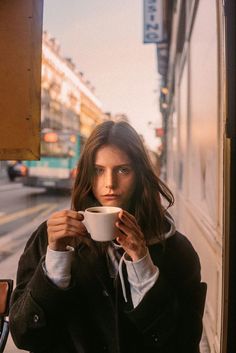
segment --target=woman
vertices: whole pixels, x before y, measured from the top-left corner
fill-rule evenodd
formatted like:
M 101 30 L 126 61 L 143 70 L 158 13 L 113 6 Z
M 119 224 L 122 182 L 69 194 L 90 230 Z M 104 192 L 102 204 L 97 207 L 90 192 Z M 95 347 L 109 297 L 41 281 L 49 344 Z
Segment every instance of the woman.
M 198 353 L 202 329 L 202 307 L 199 301 L 201 292 L 200 277 L 200 263 L 197 255 L 187 238 L 176 231 L 173 221 L 161 203 L 162 199 L 173 205 L 173 197 L 170 191 L 155 175 L 142 142 L 135 130 L 128 123 L 107 121 L 96 127 L 85 146 L 79 162 L 72 198 L 72 210 L 63 210 L 55 213 L 35 231 L 28 242 L 19 262 L 16 288 L 12 300 L 10 315 L 10 326 L 13 339 L 18 347 L 37 353 L 98 353 L 103 352 L 118 353 L 181 353 Z M 83 216 L 76 211 L 96 205 L 121 207 L 115 241 L 106 243 L 95 242 L 90 237 L 83 223 Z

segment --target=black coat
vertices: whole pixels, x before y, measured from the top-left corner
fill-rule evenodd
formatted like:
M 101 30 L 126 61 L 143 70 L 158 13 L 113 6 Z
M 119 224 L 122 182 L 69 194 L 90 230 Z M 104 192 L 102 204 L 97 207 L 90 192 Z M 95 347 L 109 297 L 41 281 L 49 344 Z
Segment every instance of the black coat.
M 66 289 L 59 289 L 48 279 L 43 270 L 42 265 L 47 246 L 47 234 L 46 223 L 43 223 L 33 234 L 27 244 L 24 252 L 20 259 L 17 277 L 17 285 L 12 297 L 10 316 L 10 325 L 11 333 L 16 345 L 20 348 L 37 353 L 99 353 L 103 352 L 116 353 L 198 353 L 200 340 L 202 332 L 202 313 L 203 309 L 201 304 L 200 267 L 199 259 L 191 244 L 185 236 L 177 232 L 165 242 L 165 246 L 158 244 L 150 246 L 149 250 L 153 261 L 158 267 L 160 271 L 159 278 L 137 307 L 133 310 L 127 278 L 126 280 L 129 302 L 125 303 L 123 299 L 119 278 L 113 281 L 108 274 L 106 262 L 102 256 L 91 255 L 91 249 L 84 245 L 75 250 L 75 260 L 72 267 L 72 278 L 70 287 Z

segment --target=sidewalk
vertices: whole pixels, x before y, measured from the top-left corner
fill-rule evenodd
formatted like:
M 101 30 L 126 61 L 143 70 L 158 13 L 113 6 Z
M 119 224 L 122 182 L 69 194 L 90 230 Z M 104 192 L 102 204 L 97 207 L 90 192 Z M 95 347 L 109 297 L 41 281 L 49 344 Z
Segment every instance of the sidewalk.
M 0 186 L 2 186 L 6 185 L 10 183 L 8 178 L 6 177 L 2 177 L 1 175 L 0 180 Z
M 10 182 L 8 178 L 6 177 L 1 177 L 0 180 L 0 192 L 3 191 L 11 190 L 14 189 L 22 187 L 22 183 L 20 181 Z

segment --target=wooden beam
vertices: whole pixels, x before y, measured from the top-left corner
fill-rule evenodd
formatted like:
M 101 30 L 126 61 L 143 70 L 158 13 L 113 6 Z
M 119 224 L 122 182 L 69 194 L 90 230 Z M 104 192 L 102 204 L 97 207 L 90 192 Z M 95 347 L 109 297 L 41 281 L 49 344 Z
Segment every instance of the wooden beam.
M 40 121 L 41 99 L 41 63 L 42 41 L 43 0 L 0 0 L 0 46 L 1 50 L 0 55 L 0 160 L 35 160 L 40 158 Z

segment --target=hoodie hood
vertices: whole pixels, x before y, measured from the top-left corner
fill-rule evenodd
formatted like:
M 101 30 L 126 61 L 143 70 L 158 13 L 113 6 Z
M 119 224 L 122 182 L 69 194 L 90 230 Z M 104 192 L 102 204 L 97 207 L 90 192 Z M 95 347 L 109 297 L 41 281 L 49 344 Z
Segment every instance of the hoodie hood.
M 164 240 L 168 239 L 169 238 L 174 235 L 176 231 L 176 227 L 174 221 L 174 220 L 170 214 L 170 213 L 166 211 L 165 216 L 165 218 L 167 230 L 163 235 Z M 152 238 L 148 241 L 147 245 L 151 245 L 156 244 L 160 242 L 160 240 L 155 237 L 156 238 Z

